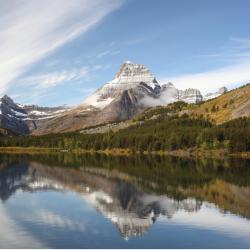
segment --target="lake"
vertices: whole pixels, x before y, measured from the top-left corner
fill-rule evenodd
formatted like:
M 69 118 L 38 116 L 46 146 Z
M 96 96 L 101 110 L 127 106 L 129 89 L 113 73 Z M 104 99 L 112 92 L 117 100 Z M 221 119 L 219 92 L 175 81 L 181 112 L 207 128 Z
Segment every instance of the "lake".
M 14 155 L 0 154 L 0 248 L 7 248 L 250 248 L 250 161 L 237 159 L 217 160 L 203 160 L 181 159 L 170 157 L 150 157 L 146 156 L 126 157 L 114 157 L 102 155 L 80 155 L 64 153 L 47 155 Z

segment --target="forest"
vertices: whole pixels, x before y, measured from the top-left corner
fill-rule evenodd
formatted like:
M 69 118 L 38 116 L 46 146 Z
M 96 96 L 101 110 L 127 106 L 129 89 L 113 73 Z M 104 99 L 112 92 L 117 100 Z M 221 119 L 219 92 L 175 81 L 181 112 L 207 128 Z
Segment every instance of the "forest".
M 34 147 L 69 150 L 77 149 L 94 150 L 101 150 L 117 148 L 122 149 L 129 149 L 133 152 L 154 151 L 169 151 L 181 149 L 200 148 L 207 150 L 214 149 L 226 149 L 230 152 L 243 152 L 250 151 L 250 118 L 240 118 L 218 125 L 201 116 L 199 117 L 193 117 L 187 114 L 177 115 L 169 110 L 157 110 L 158 114 L 148 117 L 144 114 L 143 116 L 138 116 L 136 124 L 125 129 L 120 130 L 117 132 L 110 131 L 106 133 L 90 134 L 85 134 L 77 132 L 51 134 L 39 136 L 12 136 L 8 137 L 4 136 L 0 138 L 0 147 Z

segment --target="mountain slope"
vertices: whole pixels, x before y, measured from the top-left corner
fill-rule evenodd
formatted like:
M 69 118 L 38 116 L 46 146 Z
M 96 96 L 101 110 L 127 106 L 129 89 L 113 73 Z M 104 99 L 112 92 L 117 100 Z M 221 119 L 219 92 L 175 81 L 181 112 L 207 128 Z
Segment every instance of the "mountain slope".
M 245 116 L 250 117 L 250 84 L 241 87 L 230 91 L 214 99 L 212 99 L 200 105 L 198 105 L 191 110 L 191 114 L 196 115 L 203 115 L 204 117 L 208 117 L 214 121 L 218 124 L 237 118 Z
M 190 88 L 185 90 L 179 90 L 171 83 L 160 85 L 157 81 L 155 76 L 144 65 L 138 64 L 134 64 L 127 60 L 121 67 L 115 77 L 115 78 L 98 89 L 78 106 L 70 108 L 65 106 L 59 107 L 41 107 L 33 105 L 23 105 L 15 103 L 12 99 L 7 96 L 0 98 L 0 128 L 8 129 L 18 134 L 32 134 L 37 135 L 81 130 L 87 127 L 127 120 L 132 118 L 149 108 L 159 106 L 165 106 L 171 103 L 181 101 L 189 104 L 193 104 L 201 103 L 204 99 L 199 90 Z M 218 98 L 211 100 L 189 111 L 196 115 L 206 114 L 218 123 L 242 116 L 246 113 L 249 114 L 249 96 L 240 98 L 241 91 L 232 97 L 233 101 L 221 101 L 217 105 Z M 222 88 L 217 92 L 209 95 L 204 98 L 208 99 L 219 96 L 223 98 L 226 96 L 230 96 L 232 92 L 225 93 L 226 89 Z M 244 90 L 248 93 L 249 89 Z
M 182 91 L 177 89 L 172 85 L 170 91 L 169 84 L 161 87 L 152 73 L 144 65 L 134 64 L 128 61 L 123 64 L 113 80 L 105 84 L 91 95 L 78 106 L 69 110 L 61 115 L 47 121 L 42 124 L 32 131 L 32 134 L 41 135 L 41 134 L 63 132 L 80 130 L 90 126 L 106 123 L 121 121 L 133 118 L 136 115 L 142 112 L 149 107 L 160 105 L 165 105 L 172 102 L 182 100 L 190 103 L 194 103 L 202 101 L 202 96 L 199 90 L 191 89 Z
M 143 65 L 139 64 L 134 64 L 130 61 L 126 61 L 121 67 L 113 80 L 107 83 L 100 88 L 86 99 L 82 104 L 88 106 L 92 105 L 96 107 L 102 109 L 106 107 L 111 104 L 113 100 L 120 98 L 122 94 L 126 91 L 130 90 L 130 93 L 134 92 L 137 97 L 135 104 L 145 108 L 153 106 L 162 105 L 177 101 L 184 101 L 188 103 L 196 103 L 202 101 L 202 96 L 199 90 L 193 89 L 179 90 L 174 87 L 172 83 L 170 83 L 160 86 L 154 75 L 150 71 L 150 70 Z
M 6 95 L 0 98 L 0 127 L 11 131 L 18 134 L 28 134 L 35 129 L 41 126 L 47 121 L 52 119 L 64 113 L 69 108 L 65 107 L 41 107 L 33 105 L 23 105 L 15 103 L 11 98 Z
M 204 96 L 203 99 L 205 101 L 212 99 L 213 99 L 220 96 L 220 95 L 224 94 L 228 91 L 226 87 L 221 87 L 217 92 L 213 93 L 209 93 Z
M 114 100 L 122 95 L 124 91 L 135 89 L 142 83 L 148 90 L 148 94 L 156 96 L 159 94 L 161 88 L 155 77 L 151 73 L 144 65 L 134 64 L 127 60 L 121 67 L 113 80 L 107 83 L 100 88 L 84 101 L 83 104 L 87 105 L 91 105 L 101 109 L 106 107 L 108 105 Z
M 207 118 L 211 121 L 219 124 L 235 119 L 242 117 L 250 117 L 250 83 L 241 87 L 232 90 L 210 100 L 196 104 L 189 104 L 182 102 L 177 102 L 169 104 L 165 106 L 153 107 L 147 109 L 134 119 L 138 120 L 149 120 L 158 117 L 172 114 L 176 114 L 181 115 L 186 113 L 192 117 L 201 117 Z

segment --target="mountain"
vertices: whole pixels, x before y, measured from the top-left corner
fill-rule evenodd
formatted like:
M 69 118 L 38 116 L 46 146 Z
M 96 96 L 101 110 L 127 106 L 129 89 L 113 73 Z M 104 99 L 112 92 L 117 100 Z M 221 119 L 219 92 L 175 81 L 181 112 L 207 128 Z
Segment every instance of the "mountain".
M 120 97 L 126 91 L 133 89 L 136 96 L 137 94 L 141 98 L 148 95 L 156 99 L 160 92 L 161 88 L 156 79 L 151 73 L 144 65 L 134 64 L 128 61 L 123 64 L 113 80 L 107 83 L 102 87 L 100 88 L 84 101 L 83 104 L 87 105 L 91 105 L 99 108 L 103 108 L 112 103 L 115 99 Z
M 204 101 L 219 97 L 221 95 L 227 93 L 225 92 L 229 92 L 228 91 L 226 87 L 221 87 L 217 92 L 213 93 L 209 93 L 205 95 L 203 99 Z
M 182 101 L 188 103 L 198 103 L 202 101 L 203 100 L 203 96 L 201 94 L 199 90 L 190 88 L 185 90 L 180 90 L 176 89 L 172 83 L 170 83 L 162 85 L 161 92 L 161 98 L 160 98 L 162 102 L 161 105 L 163 105 L 179 101 Z
M 246 85 L 241 87 L 227 92 L 225 94 L 221 95 L 216 98 L 209 100 L 202 104 L 195 107 L 191 110 L 191 114 L 198 116 L 203 115 L 204 117 L 208 117 L 215 122 L 219 124 L 241 117 L 250 117 L 250 84 Z
M 165 105 L 169 103 L 181 100 L 190 103 L 196 103 L 202 101 L 202 96 L 199 90 L 194 89 L 180 90 L 176 89 L 173 84 L 170 91 L 169 84 L 160 86 L 154 75 L 144 65 L 134 64 L 127 60 L 121 67 L 113 80 L 105 84 L 91 95 L 78 106 L 65 114 L 47 122 L 31 132 L 34 134 L 44 134 L 54 132 L 62 132 L 79 130 L 87 127 L 130 119 L 142 112 L 146 109 L 153 106 Z
M 120 129 L 126 128 L 132 125 L 135 125 L 137 120 L 142 121 L 146 121 L 163 117 L 166 115 L 173 114 L 181 116 L 181 115 L 186 114 L 193 118 L 207 118 L 214 123 L 219 125 L 241 117 L 250 117 L 250 83 L 222 94 L 215 98 L 199 103 L 196 105 L 189 105 L 181 102 L 177 102 L 170 104 L 166 106 L 152 107 L 146 110 L 139 115 L 134 118 L 134 123 L 120 124 L 116 124 L 115 129 L 116 131 Z M 95 131 L 101 132 L 101 126 L 95 128 Z
M 18 105 L 10 98 L 6 95 L 0 99 L 0 127 L 5 128 L 17 133 L 22 134 L 26 134 L 29 132 L 28 127 L 24 120 L 27 116 L 27 114 L 23 108 L 19 105 Z
M 90 105 L 99 108 L 103 109 L 109 105 L 114 101 L 125 98 L 130 100 L 130 102 L 138 107 L 138 109 L 143 108 L 160 105 L 164 105 L 172 102 L 179 101 L 183 101 L 189 103 L 197 103 L 202 101 L 202 96 L 199 90 L 193 89 L 179 90 L 174 87 L 172 83 L 170 83 L 160 86 L 154 75 L 150 71 L 150 70 L 143 65 L 139 64 L 134 64 L 130 61 L 126 61 L 121 67 L 113 80 L 107 83 L 96 91 L 83 102 L 84 105 Z M 126 93 L 127 97 L 123 97 L 124 93 Z
M 108 82 L 98 89 L 78 106 L 70 108 L 65 106 L 55 107 L 41 107 L 34 105 L 23 105 L 15 103 L 9 96 L 3 96 L 0 100 L 0 127 L 4 128 L 19 134 L 32 134 L 39 135 L 43 134 L 64 132 L 80 130 L 90 126 L 93 126 L 120 121 L 128 120 L 141 113 L 148 108 L 158 106 L 166 105 L 173 102 L 182 101 L 188 103 L 199 103 L 205 100 L 220 96 L 228 90 L 224 87 L 214 94 L 208 94 L 204 99 L 199 90 L 190 88 L 185 90 L 179 90 L 171 83 L 160 85 L 153 74 L 144 65 L 138 64 L 134 64 L 127 60 L 118 71 L 113 80 Z
M 60 115 L 68 109 L 67 107 L 52 107 L 54 108 L 46 107 L 41 107 L 33 105 L 23 105 L 15 103 L 11 98 L 5 95 L 0 99 L 0 127 L 7 129 L 15 133 L 20 134 L 29 134 L 30 132 L 38 127 L 46 121 L 54 118 Z

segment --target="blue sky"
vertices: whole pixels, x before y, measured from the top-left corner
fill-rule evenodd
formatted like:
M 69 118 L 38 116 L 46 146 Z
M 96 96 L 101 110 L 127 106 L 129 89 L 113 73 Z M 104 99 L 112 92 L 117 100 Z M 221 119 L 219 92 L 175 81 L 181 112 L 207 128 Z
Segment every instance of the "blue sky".
M 192 0 L 56 0 L 12 0 L 8 1 L 0 0 L 0 94 L 8 94 L 16 100 L 22 103 L 32 103 L 51 106 L 65 104 L 73 105 L 79 103 L 97 88 L 113 78 L 122 63 L 127 60 L 137 63 L 146 65 L 154 74 L 160 83 L 173 82 L 176 87 L 183 89 L 189 87 L 199 88 L 204 93 L 215 90 L 224 85 L 231 88 L 250 82 L 250 31 L 249 27 L 250 19 L 250 0 L 212 0 L 208 1 Z

